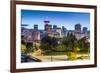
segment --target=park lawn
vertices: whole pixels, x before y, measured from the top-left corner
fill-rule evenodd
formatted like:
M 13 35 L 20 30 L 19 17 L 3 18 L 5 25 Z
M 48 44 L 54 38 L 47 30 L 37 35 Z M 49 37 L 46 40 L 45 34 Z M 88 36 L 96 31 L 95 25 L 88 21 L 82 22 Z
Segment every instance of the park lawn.
M 66 52 L 57 52 L 53 51 L 55 52 L 50 52 L 45 54 L 46 56 L 55 55 L 68 55 L 66 54 L 70 52 L 64 51 Z M 77 52 L 77 54 L 83 55 L 86 54 L 90 54 L 87 52 Z
M 51 52 L 44 55 L 47 56 L 53 56 L 60 55 L 58 56 L 62 55 L 66 55 L 70 58 L 67 60 L 84 60 L 85 59 L 90 60 L 90 56 L 88 52 L 77 52 L 75 55 L 75 53 L 68 56 L 67 53 L 72 53 L 70 52 Z M 67 59 L 67 58 L 66 57 L 66 59 Z

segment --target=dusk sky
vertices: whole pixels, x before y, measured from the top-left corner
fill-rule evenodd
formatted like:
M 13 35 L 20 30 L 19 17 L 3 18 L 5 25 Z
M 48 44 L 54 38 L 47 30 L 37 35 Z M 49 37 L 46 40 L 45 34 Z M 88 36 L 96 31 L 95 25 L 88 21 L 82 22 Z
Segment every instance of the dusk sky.
M 78 12 L 65 12 L 51 11 L 46 11 L 32 10 L 21 10 L 21 17 L 22 21 L 21 24 L 28 24 L 27 28 L 33 28 L 34 24 L 38 24 L 38 28 L 40 29 L 44 29 L 44 20 L 49 20 L 51 25 L 57 25 L 58 27 L 62 27 L 63 26 L 67 28 L 67 30 L 74 30 L 74 28 L 75 24 L 79 23 L 83 26 L 81 27 L 87 27 L 89 31 L 90 27 L 90 13 L 84 13 L 80 12 L 82 13 Z

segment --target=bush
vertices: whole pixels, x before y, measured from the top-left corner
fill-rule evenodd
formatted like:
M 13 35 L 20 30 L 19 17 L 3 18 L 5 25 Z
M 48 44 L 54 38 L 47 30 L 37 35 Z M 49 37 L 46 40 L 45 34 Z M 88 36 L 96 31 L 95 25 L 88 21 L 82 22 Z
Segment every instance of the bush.
M 67 53 L 68 59 L 69 60 L 76 60 L 77 58 L 77 54 L 73 52 L 69 52 Z
M 39 49 L 33 52 L 35 53 L 32 53 L 36 56 L 43 56 L 43 52 L 44 54 L 43 50 Z
M 23 53 L 23 55 L 26 51 L 26 46 L 22 44 L 21 47 L 21 53 Z

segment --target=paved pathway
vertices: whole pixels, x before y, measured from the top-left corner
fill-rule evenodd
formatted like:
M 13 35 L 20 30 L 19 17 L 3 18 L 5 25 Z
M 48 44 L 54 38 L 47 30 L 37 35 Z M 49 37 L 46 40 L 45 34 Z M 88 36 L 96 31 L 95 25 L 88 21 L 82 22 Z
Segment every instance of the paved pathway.
M 43 61 L 41 62 L 45 62 L 58 61 L 67 61 L 68 56 L 67 55 L 63 55 L 51 56 L 36 56 L 31 54 L 31 56 L 32 56 L 41 60 Z M 89 56 L 87 54 L 79 55 L 81 54 L 77 55 L 77 57 L 84 56 Z
M 61 55 L 57 56 L 33 56 L 43 61 L 44 62 L 57 61 L 66 61 L 67 60 L 67 56 L 65 55 Z

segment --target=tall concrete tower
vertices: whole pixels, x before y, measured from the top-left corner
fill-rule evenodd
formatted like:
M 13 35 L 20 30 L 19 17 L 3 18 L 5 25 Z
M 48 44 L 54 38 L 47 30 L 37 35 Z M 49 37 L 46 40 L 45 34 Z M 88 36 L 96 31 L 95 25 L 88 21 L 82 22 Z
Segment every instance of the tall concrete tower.
M 48 31 L 49 27 L 49 25 L 50 21 L 46 20 L 44 22 L 45 26 L 44 24 L 44 30 L 47 31 Z
M 81 24 L 76 24 L 75 27 L 75 33 L 81 33 Z

